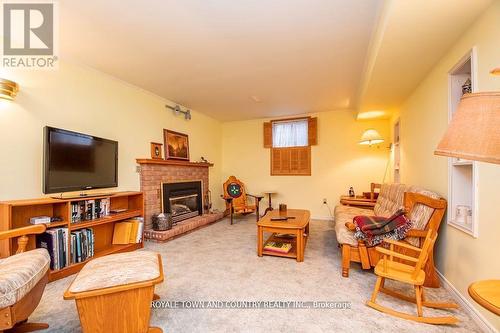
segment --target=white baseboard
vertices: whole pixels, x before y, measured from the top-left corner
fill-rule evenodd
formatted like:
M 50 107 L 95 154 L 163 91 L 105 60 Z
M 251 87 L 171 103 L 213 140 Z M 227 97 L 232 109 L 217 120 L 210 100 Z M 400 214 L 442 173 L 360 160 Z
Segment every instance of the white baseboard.
M 477 325 L 485 332 L 498 333 L 498 330 L 477 310 L 466 297 L 459 292 L 444 276 L 441 272 L 436 269 L 438 275 L 444 288 L 453 295 L 458 302 L 461 308 L 465 310 L 472 318 Z

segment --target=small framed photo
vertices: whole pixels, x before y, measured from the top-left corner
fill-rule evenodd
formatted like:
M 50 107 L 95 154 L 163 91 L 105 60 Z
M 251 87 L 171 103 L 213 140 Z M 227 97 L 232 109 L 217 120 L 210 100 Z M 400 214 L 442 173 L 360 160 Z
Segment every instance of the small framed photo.
M 188 135 L 170 130 L 164 129 L 164 133 L 165 159 L 170 159 L 185 160 L 189 161 L 189 146 Z
M 163 144 L 159 143 L 151 142 L 151 158 L 154 159 L 163 159 L 162 156 L 162 148 Z

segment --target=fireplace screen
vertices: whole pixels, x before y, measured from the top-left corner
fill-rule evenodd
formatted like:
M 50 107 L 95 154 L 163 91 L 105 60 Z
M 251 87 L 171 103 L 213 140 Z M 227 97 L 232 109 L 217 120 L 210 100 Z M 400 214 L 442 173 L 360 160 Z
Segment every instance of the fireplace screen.
M 173 197 L 169 198 L 170 204 L 170 208 L 172 215 L 173 222 L 176 222 L 182 220 L 199 215 L 198 206 L 198 194 L 189 195 L 177 197 Z
M 180 221 L 203 214 L 202 181 L 191 181 L 188 182 L 162 183 L 162 209 L 164 213 L 172 213 L 172 221 L 174 224 Z

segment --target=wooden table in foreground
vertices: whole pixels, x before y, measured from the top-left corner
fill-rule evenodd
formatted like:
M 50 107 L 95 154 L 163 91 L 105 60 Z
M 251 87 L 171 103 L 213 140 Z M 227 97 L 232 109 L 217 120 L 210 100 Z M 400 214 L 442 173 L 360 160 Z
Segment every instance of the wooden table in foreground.
M 471 284 L 468 289 L 469 295 L 479 304 L 488 310 L 500 316 L 500 280 L 484 280 L 482 281 L 478 281 Z
M 266 255 L 285 257 L 292 258 L 296 258 L 297 262 L 302 262 L 304 259 L 304 252 L 308 237 L 309 231 L 310 212 L 306 210 L 293 209 L 289 209 L 285 212 L 281 212 L 278 210 L 269 211 L 257 224 L 258 231 L 257 234 L 257 252 L 259 257 Z M 280 253 L 264 250 L 264 246 L 268 241 L 284 242 L 288 242 L 292 243 L 292 249 L 287 253 Z M 280 216 L 296 217 L 293 219 L 289 219 L 285 221 L 271 221 L 271 217 L 278 217 Z M 277 234 L 293 235 L 292 238 L 285 238 L 277 237 Z M 264 242 L 264 232 L 269 232 L 273 234 Z

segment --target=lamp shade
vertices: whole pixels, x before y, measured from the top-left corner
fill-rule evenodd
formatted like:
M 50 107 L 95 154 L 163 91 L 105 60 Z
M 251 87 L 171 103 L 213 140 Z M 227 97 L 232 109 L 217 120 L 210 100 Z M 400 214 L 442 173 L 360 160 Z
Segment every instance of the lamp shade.
M 500 164 L 500 92 L 487 92 L 483 93 L 477 93 L 467 94 L 463 96 L 455 113 L 443 137 L 435 150 L 435 154 L 445 156 L 492 163 Z
M 378 144 L 384 142 L 384 141 L 380 134 L 374 129 L 367 129 L 363 134 L 359 143 L 360 144 L 365 145 L 369 145 Z

